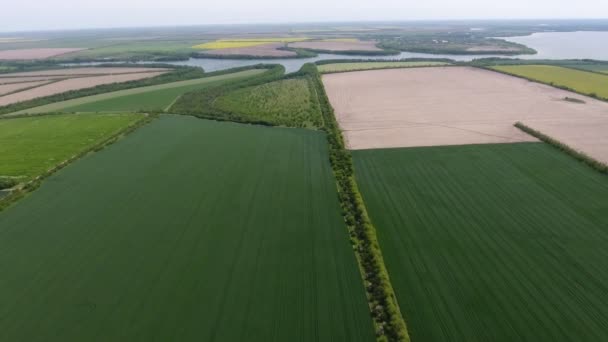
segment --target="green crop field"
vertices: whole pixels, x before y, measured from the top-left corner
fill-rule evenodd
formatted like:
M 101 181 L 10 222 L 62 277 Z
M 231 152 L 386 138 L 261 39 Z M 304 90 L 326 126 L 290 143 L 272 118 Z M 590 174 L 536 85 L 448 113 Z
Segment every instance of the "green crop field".
M 540 143 L 509 144 L 354 151 L 353 155 L 360 187 L 372 220 L 376 228 L 386 264 L 413 341 L 506 341 L 608 341 L 608 184 L 608 178 L 548 145 Z
M 264 69 L 252 69 L 239 72 L 191 80 L 175 82 L 151 86 L 130 89 L 90 96 L 54 103 L 21 111 L 14 114 L 31 113 L 60 112 L 108 112 L 143 111 L 150 110 L 161 111 L 166 109 L 181 95 L 188 92 L 239 80 L 258 75 L 264 72 Z
M 116 114 L 92 115 L 53 115 L 19 118 L 4 119 L 0 120 L 0 176 L 20 177 L 29 178 L 40 174 L 74 155 L 91 147 L 109 137 L 113 134 L 143 118 L 142 114 Z
M 608 74 L 608 64 L 576 64 L 578 65 L 573 65 L 573 68 L 586 70 L 598 72 Z
M 281 128 L 271 128 L 207 121 L 185 116 L 163 116 L 102 151 L 83 158 L 47 179 L 37 191 L 0 213 L 0 341 L 374 341 L 374 334 L 363 286 L 339 207 L 334 179 L 331 172 L 325 135 L 316 131 Z
M 311 92 L 308 82 L 305 78 L 297 78 L 272 82 L 258 86 L 240 89 L 219 97 L 214 104 L 220 110 L 237 114 L 253 120 L 261 120 L 280 125 L 296 127 L 322 127 L 322 121 L 319 107 L 316 97 L 311 96 Z
M 608 98 L 608 77 L 595 73 L 555 66 L 543 65 L 504 65 L 502 66 L 494 66 L 493 69 L 511 74 L 536 80 L 541 82 L 569 88 L 588 95 L 594 94 L 604 98 Z
M 323 64 L 318 66 L 319 73 L 330 73 L 365 70 L 399 68 L 415 67 L 432 66 L 442 66 L 449 65 L 449 63 L 428 61 L 417 61 L 407 62 L 366 62 L 344 63 Z

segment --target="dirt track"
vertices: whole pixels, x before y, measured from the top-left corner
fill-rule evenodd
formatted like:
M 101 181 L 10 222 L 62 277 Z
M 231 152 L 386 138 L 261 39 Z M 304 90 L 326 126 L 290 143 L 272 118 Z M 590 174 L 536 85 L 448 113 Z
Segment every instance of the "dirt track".
M 435 67 L 425 68 L 366 71 L 324 75 L 323 80 L 349 148 L 354 149 L 492 143 L 503 143 L 535 140 L 512 126 L 517 121 L 521 121 L 527 125 L 555 138 L 600 160 L 608 163 L 608 103 L 544 85 L 490 71 L 466 67 Z M 584 104 L 563 101 L 566 96 L 585 100 Z
M 60 81 L 28 90 L 0 97 L 0 106 L 3 106 L 14 103 L 30 100 L 35 98 L 48 96 L 74 90 L 94 87 L 99 85 L 124 82 L 148 78 L 160 75 L 166 72 L 155 72 L 128 74 L 111 75 L 77 78 L 69 79 Z
M 86 49 L 80 48 L 38 48 L 36 49 L 29 49 L 7 50 L 0 51 L 0 60 L 35 60 L 44 59 L 65 54 L 80 51 Z
M 316 50 L 339 51 L 382 51 L 382 49 L 376 47 L 376 42 L 370 41 L 346 42 L 341 42 L 337 41 L 335 42 L 298 42 L 289 44 L 289 47 L 296 48 L 311 49 Z

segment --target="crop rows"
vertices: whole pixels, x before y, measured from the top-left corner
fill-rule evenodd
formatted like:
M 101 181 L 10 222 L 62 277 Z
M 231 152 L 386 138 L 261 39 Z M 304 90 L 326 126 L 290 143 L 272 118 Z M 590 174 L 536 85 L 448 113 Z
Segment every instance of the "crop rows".
M 606 266 L 608 235 L 608 178 L 543 143 L 507 144 L 354 151 L 353 155 L 359 183 L 372 220 L 377 230 L 388 270 L 413 341 L 602 341 L 608 339 L 608 271 Z
M 104 150 L 84 158 L 51 177 L 35 192 L 0 214 L 0 318 L 0 340 L 22 341 L 148 341 L 153 340 L 204 341 L 372 341 L 373 333 L 363 288 L 341 216 L 323 134 L 307 130 L 257 127 L 207 121 L 185 116 L 162 116 L 157 120 Z

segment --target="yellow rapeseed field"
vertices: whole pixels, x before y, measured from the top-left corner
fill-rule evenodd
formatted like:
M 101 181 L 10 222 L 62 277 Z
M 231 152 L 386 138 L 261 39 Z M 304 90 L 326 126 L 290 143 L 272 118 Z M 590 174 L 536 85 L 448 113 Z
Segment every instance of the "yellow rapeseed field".
M 210 42 L 193 46 L 193 48 L 198 49 L 210 49 L 214 50 L 218 49 L 235 48 L 239 48 L 256 46 L 271 43 L 283 42 L 284 43 L 296 42 L 308 40 L 310 38 L 300 37 L 281 37 L 277 38 L 248 38 L 226 39 L 222 39 L 212 42 Z

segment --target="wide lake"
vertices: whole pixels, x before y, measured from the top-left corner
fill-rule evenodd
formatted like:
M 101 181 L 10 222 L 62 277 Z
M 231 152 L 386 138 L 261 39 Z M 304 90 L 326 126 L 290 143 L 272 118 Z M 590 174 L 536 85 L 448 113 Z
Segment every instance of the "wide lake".
M 522 44 L 537 50 L 538 54 L 531 56 L 523 56 L 519 58 L 548 59 L 585 59 L 608 60 L 608 32 L 584 31 L 579 31 L 575 32 L 541 32 L 526 36 L 503 38 L 506 40 Z
M 551 32 L 535 33 L 528 36 L 508 37 L 503 39 L 526 45 L 538 51 L 537 55 L 500 56 L 502 55 L 458 55 L 403 52 L 398 55 L 388 56 L 367 56 L 328 54 L 320 54 L 316 57 L 310 58 L 296 58 L 254 59 L 250 60 L 242 59 L 229 59 L 199 58 L 176 62 L 171 62 L 167 64 L 203 67 L 205 71 L 209 72 L 263 63 L 268 64 L 282 64 L 285 68 L 287 73 L 294 72 L 300 69 L 303 64 L 316 62 L 321 60 L 342 59 L 396 60 L 410 58 L 446 58 L 458 61 L 469 61 L 480 58 L 495 57 L 530 59 L 589 59 L 608 60 L 608 32 L 579 31 L 581 32 Z M 86 63 L 90 64 L 100 64 L 98 63 Z

